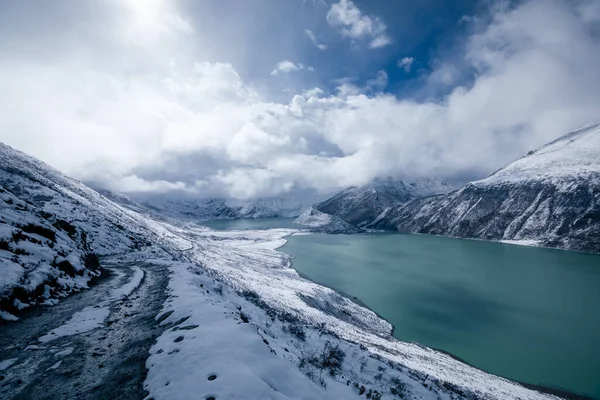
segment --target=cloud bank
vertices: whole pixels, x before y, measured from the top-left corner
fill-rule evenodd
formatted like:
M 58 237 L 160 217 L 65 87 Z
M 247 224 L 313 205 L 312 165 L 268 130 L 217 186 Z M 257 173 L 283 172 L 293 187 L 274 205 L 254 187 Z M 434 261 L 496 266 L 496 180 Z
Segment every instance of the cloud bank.
M 205 61 L 186 52 L 186 46 L 195 40 L 195 26 L 166 2 L 110 2 L 114 9 L 98 16 L 98 23 L 90 27 L 73 43 L 46 42 L 52 53 L 29 51 L 30 43 L 9 35 L 0 35 L 0 140 L 34 155 L 81 180 L 122 192 L 168 192 L 243 198 L 274 196 L 305 190 L 325 192 L 360 184 L 381 175 L 436 176 L 448 179 L 482 177 L 536 147 L 586 123 L 600 119 L 600 68 L 599 30 L 600 14 L 594 1 L 577 2 L 530 0 L 516 7 L 497 7 L 484 25 L 474 19 L 471 33 L 450 59 L 439 60 L 422 79 L 422 86 L 451 86 L 446 97 L 432 101 L 419 101 L 385 92 L 388 76 L 381 73 L 365 85 L 340 85 L 337 91 L 309 87 L 284 102 L 273 101 L 261 87 L 244 79 L 230 62 Z M 351 38 L 366 38 L 371 43 L 386 30 L 382 22 L 357 12 L 352 2 L 343 0 L 333 5 L 326 17 Z M 457 83 L 448 71 L 472 71 L 471 79 Z M 291 62 L 273 70 L 280 73 L 303 69 Z M 109 25 L 110 36 L 102 29 Z

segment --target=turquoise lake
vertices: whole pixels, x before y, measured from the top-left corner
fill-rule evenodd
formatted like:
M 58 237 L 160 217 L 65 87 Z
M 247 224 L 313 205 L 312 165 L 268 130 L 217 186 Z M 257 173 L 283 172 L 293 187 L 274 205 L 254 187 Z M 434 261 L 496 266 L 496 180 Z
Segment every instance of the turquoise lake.
M 286 245 L 280 250 L 293 256 L 293 267 L 314 281 L 355 297 L 394 325 L 394 337 L 404 341 L 413 341 L 451 353 L 470 364 L 495 374 L 526 383 L 558 388 L 600 399 L 600 256 L 582 253 L 478 241 L 419 235 L 382 234 L 342 235 L 313 234 L 289 237 Z

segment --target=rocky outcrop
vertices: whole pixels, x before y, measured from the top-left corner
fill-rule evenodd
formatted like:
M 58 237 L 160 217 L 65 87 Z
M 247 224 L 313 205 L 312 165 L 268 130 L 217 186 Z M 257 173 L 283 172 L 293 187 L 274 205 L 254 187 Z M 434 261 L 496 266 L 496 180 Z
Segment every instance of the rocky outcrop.
M 404 181 L 388 177 L 375 179 L 367 184 L 359 187 L 352 187 L 337 194 L 331 198 L 312 207 L 326 214 L 334 215 L 353 225 L 363 227 L 375 220 L 383 211 L 393 206 L 405 203 L 417 198 L 450 191 L 451 187 L 441 180 L 423 178 L 411 181 Z
M 315 232 L 321 232 L 335 234 L 343 233 L 344 234 L 351 234 L 363 232 L 364 230 L 351 224 L 350 224 L 339 217 L 323 213 L 313 208 L 311 208 L 299 216 L 294 222 L 299 225 L 306 227 Z

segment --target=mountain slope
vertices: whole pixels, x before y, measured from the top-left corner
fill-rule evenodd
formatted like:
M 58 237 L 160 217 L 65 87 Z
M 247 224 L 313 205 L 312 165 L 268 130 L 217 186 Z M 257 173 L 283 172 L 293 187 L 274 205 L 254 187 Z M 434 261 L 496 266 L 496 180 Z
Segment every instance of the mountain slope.
M 38 304 L 53 304 L 60 298 L 86 287 L 89 281 L 100 274 L 98 255 L 122 252 L 139 247 L 147 242 L 149 234 L 142 221 L 133 213 L 113 203 L 94 191 L 37 160 L 0 143 L 0 271 L 0 308 L 5 319 L 15 319 L 6 311 L 14 311 Z
M 339 217 L 351 224 L 362 227 L 370 223 L 386 209 L 395 205 L 417 198 L 450 191 L 452 189 L 444 181 L 424 178 L 408 182 L 387 177 L 385 178 L 377 178 L 365 185 L 358 187 L 352 187 L 337 194 L 331 198 L 313 206 L 318 211 Z
M 514 162 L 485 179 L 468 184 L 464 187 L 447 195 L 418 199 L 392 208 L 379 217 L 370 227 L 410 233 L 420 233 L 493 240 L 523 240 L 534 241 L 546 246 L 588 251 L 600 252 L 600 125 L 594 124 L 566 135 Z
M 160 198 L 138 199 L 136 203 L 156 213 L 173 218 L 192 220 L 233 219 L 276 218 L 289 218 L 296 217 L 309 208 L 316 199 L 299 199 L 280 197 L 248 200 L 222 199 L 218 198 L 204 199 L 188 199 Z M 123 198 L 114 198 L 119 203 L 131 208 L 130 204 L 120 203 Z

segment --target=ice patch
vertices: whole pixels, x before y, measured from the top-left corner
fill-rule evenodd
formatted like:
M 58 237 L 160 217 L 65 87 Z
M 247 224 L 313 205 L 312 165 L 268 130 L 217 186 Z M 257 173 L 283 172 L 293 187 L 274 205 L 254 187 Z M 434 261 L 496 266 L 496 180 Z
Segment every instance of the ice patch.
M 129 296 L 140 284 L 144 276 L 144 271 L 138 267 L 132 268 L 134 272 L 132 277 L 130 281 L 126 284 L 115 290 L 111 292 L 110 299 L 114 300 Z
M 50 367 L 45 370 L 48 371 L 49 371 L 57 369 L 62 364 L 62 360 L 60 361 L 59 361 Z
M 37 350 L 44 350 L 47 348 L 43 346 L 34 345 L 30 345 L 26 347 L 25 347 L 24 351 Z
M 139 286 L 144 276 L 144 271 L 138 267 L 132 267 L 134 272 L 132 278 L 124 285 L 112 291 L 108 299 L 95 306 L 89 306 L 75 313 L 68 322 L 61 326 L 40 337 L 38 340 L 43 343 L 57 339 L 61 337 L 70 336 L 91 331 L 92 330 L 101 327 L 108 316 L 110 312 L 109 307 L 110 302 L 120 299 L 129 295 Z
M 37 339 L 41 342 L 44 343 L 66 336 L 70 336 L 90 331 L 103 325 L 104 320 L 109 316 L 109 308 L 105 305 L 103 306 L 89 306 L 78 312 L 74 313 L 71 319 L 67 323 L 52 330 L 47 334 Z
M 0 360 L 0 371 L 3 371 L 7 369 L 17 362 L 17 358 L 10 358 L 12 359 Z
M 8 321 L 15 321 L 19 320 L 19 318 L 5 311 L 0 310 L 0 319 L 2 319 Z
M 66 347 L 65 349 L 60 351 L 56 353 L 55 352 L 55 356 L 60 357 L 69 355 L 73 353 L 74 349 L 73 347 Z

